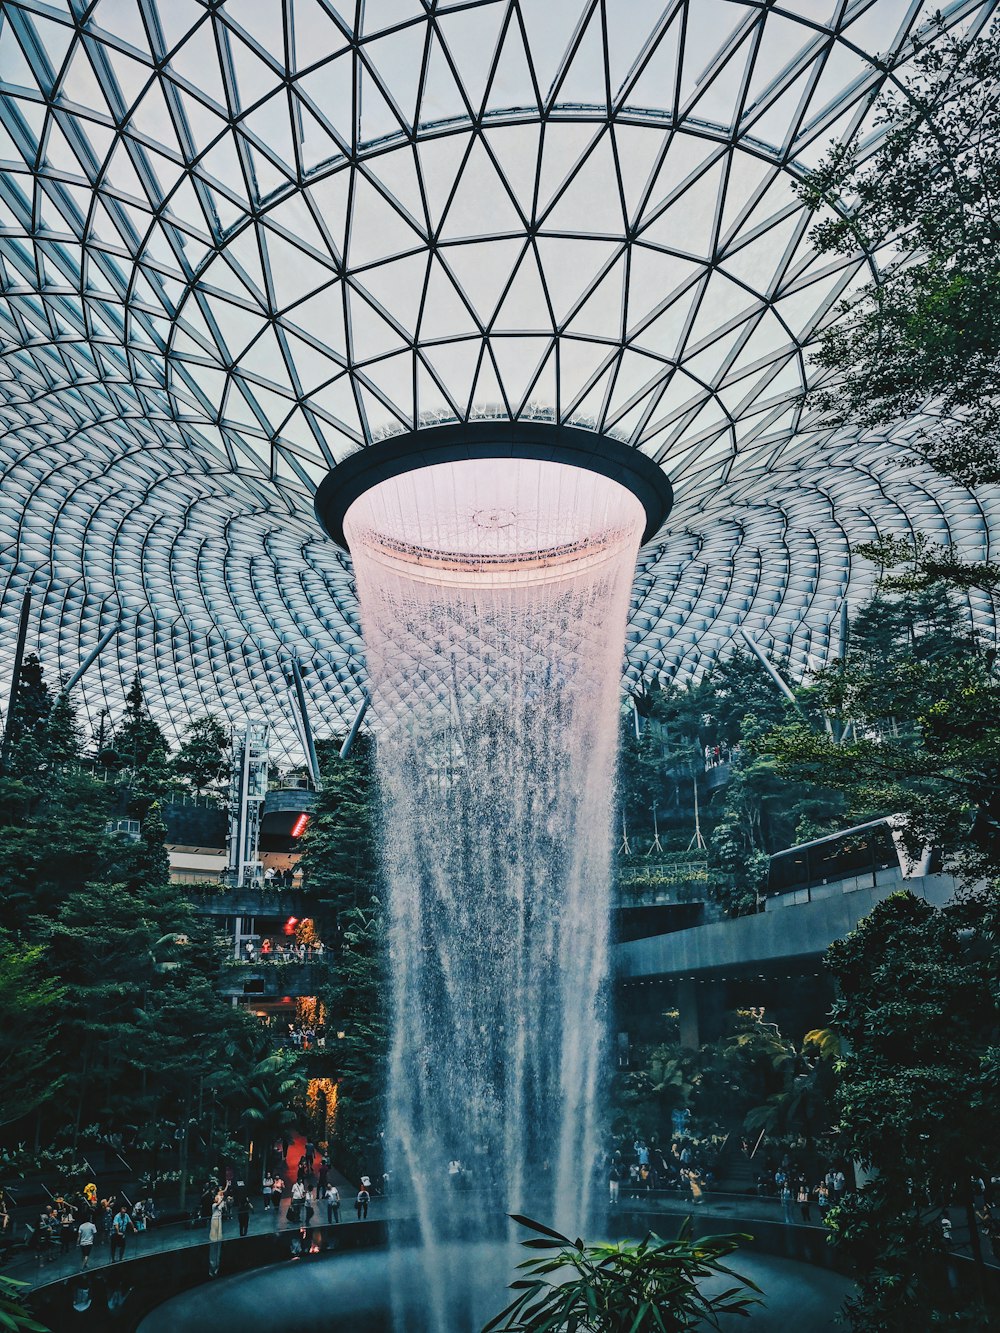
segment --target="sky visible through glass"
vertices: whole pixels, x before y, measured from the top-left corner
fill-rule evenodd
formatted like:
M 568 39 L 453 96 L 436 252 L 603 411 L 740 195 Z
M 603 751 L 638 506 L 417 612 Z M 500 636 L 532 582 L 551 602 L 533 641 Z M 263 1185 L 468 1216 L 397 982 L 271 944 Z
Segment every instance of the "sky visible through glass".
M 793 183 L 837 142 L 872 143 L 879 95 L 901 74 L 938 4 L 893 0 L 805 0 L 767 5 L 736 0 L 496 0 L 459 4 L 377 0 L 351 7 L 324 0 L 60 0 L 8 0 L 0 12 L 0 580 L 0 658 L 10 655 L 23 587 L 34 578 L 33 642 L 54 669 L 70 672 L 108 626 L 120 620 L 117 655 L 87 677 L 87 710 L 121 698 L 120 675 L 140 668 L 159 717 L 183 726 L 177 707 L 268 715 L 288 748 L 297 744 L 283 673 L 292 654 L 306 663 L 311 705 L 326 725 L 351 716 L 366 677 L 349 561 L 317 529 L 310 494 L 333 465 L 367 443 L 428 424 L 486 418 L 553 420 L 593 428 L 625 441 L 663 464 L 678 498 L 667 527 L 641 557 L 628 642 L 627 674 L 661 663 L 688 679 L 724 648 L 739 623 L 802 669 L 828 654 L 841 598 L 861 596 L 864 572 L 850 569 L 849 544 L 913 524 L 984 555 L 992 517 L 965 491 L 921 468 L 900 469 L 908 425 L 879 438 L 823 432 L 801 405 L 815 332 L 892 251 L 818 257 Z M 943 7 L 946 22 L 974 31 L 993 6 L 963 0 Z

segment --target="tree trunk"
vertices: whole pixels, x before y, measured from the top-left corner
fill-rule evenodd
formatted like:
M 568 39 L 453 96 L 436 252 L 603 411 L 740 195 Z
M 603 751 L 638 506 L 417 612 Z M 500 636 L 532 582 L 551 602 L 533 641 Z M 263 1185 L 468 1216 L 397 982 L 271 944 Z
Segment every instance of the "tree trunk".
M 79 1089 L 76 1112 L 74 1123 L 73 1144 L 74 1157 L 76 1152 L 81 1124 L 83 1108 L 87 1085 L 90 1061 L 92 1038 L 88 1037 L 85 1041 L 83 1063 L 80 1074 Z
M 970 1179 L 965 1188 L 965 1197 L 964 1204 L 970 1235 L 970 1244 L 976 1273 L 978 1294 L 981 1302 L 985 1305 L 986 1297 L 986 1281 L 984 1267 L 984 1262 L 975 1213 L 972 1184 Z
M 189 1125 L 191 1109 L 191 1086 L 189 1081 L 185 1096 L 179 1159 L 180 1177 L 179 1205 L 182 1211 L 186 1205 L 187 1182 Z

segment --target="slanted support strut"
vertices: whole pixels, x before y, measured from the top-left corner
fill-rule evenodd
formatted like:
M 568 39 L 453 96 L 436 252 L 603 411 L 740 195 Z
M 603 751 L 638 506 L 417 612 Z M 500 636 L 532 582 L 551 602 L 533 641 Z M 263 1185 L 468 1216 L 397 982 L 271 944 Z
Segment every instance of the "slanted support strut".
M 12 673 L 10 689 L 2 742 L 0 749 L 0 771 L 5 770 L 13 732 L 13 724 L 21 669 L 24 655 L 31 604 L 31 588 L 30 579 L 22 600 Z
M 789 701 L 797 705 L 797 701 L 793 692 L 772 664 L 764 652 L 741 626 L 738 631 L 739 635 L 763 667 L 778 690 Z
M 315 790 L 320 791 L 322 787 L 317 756 L 306 704 L 306 700 L 300 665 L 297 658 L 291 657 L 292 677 L 300 715 L 309 771 Z
M 60 692 L 67 695 L 73 690 L 90 667 L 96 660 L 104 649 L 118 633 L 121 627 L 121 621 L 115 621 L 100 638 L 95 646 L 71 676 Z
M 346 759 L 350 753 L 357 735 L 370 703 L 368 693 L 363 693 L 362 701 L 339 753 L 340 759 Z

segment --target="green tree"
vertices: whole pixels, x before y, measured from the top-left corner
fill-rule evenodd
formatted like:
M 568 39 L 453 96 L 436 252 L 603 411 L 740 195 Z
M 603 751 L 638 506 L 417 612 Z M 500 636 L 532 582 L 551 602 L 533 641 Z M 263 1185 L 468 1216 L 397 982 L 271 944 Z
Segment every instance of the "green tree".
M 965 1209 L 979 1257 L 969 1183 L 1000 1131 L 995 1078 L 1000 1067 L 997 953 L 998 895 L 995 889 L 945 909 L 936 909 L 907 892 L 896 893 L 876 907 L 854 932 L 832 946 L 826 961 L 841 990 L 830 1023 L 843 1042 L 837 1103 L 842 1151 L 875 1175 L 830 1214 L 834 1242 L 852 1266 L 860 1293 L 847 1304 L 852 1328 L 865 1333 L 905 1333 L 914 1328 L 992 1328 L 1000 1310 L 951 1285 L 939 1217 L 941 1208 L 951 1203 Z
M 384 997 L 385 945 L 375 838 L 375 795 L 371 750 L 361 737 L 350 757 L 342 761 L 333 745 L 321 751 L 323 788 L 304 838 L 302 864 L 305 886 L 318 902 L 317 914 L 331 927 L 332 949 L 331 982 L 321 997 L 325 1005 L 338 1094 L 334 1152 L 344 1173 L 355 1176 L 364 1165 L 373 1166 L 368 1156 L 377 1140 L 382 1118 L 382 1091 L 388 1036 Z
M 851 818 L 897 815 L 911 855 L 916 858 L 931 844 L 961 855 L 970 871 L 993 874 L 1000 861 L 1000 682 L 995 651 L 978 640 L 958 604 L 955 580 L 963 578 L 921 547 L 883 547 L 866 549 L 886 561 L 872 602 L 861 609 L 852 624 L 850 649 L 845 657 L 817 675 L 813 694 L 827 712 L 845 720 L 838 736 L 793 721 L 766 738 L 782 773 L 792 778 L 841 791 Z
M 136 673 L 126 696 L 124 713 L 115 731 L 114 743 L 118 763 L 121 767 L 124 804 L 130 813 L 142 818 L 152 803 L 163 799 L 169 787 L 170 775 L 167 744 L 161 728 L 150 716 L 138 674 Z
M 213 714 L 206 714 L 192 719 L 185 731 L 183 739 L 171 762 L 173 773 L 187 783 L 199 794 L 207 787 L 225 779 L 229 771 L 228 753 L 230 746 L 229 735 L 222 723 Z
M 20 1121 L 60 1093 L 63 1079 L 56 1056 L 61 1033 L 63 990 L 50 975 L 42 947 L 21 945 L 0 931 L 0 1128 Z
M 802 780 L 787 768 L 773 749 L 773 728 L 748 712 L 739 719 L 739 748 L 731 763 L 731 778 L 714 813 L 709 842 L 709 863 L 723 873 L 712 893 L 733 916 L 755 911 L 765 886 L 771 853 L 838 829 L 844 822 L 845 800 L 839 791 L 821 784 L 814 775 Z M 818 733 L 815 726 L 801 717 L 791 725 L 797 733 L 811 738 Z M 787 718 L 792 710 L 780 714 Z
M 524 1275 L 511 1285 L 519 1293 L 506 1309 L 484 1326 L 483 1333 L 571 1333 L 585 1329 L 595 1333 L 671 1333 L 686 1329 L 722 1328 L 721 1316 L 750 1314 L 752 1306 L 759 1303 L 759 1287 L 721 1262 L 752 1237 L 740 1235 L 693 1237 L 689 1218 L 675 1240 L 664 1240 L 650 1232 L 641 1242 L 590 1245 L 571 1239 L 528 1217 L 516 1216 L 512 1219 L 536 1234 L 521 1245 L 548 1253 L 524 1261 L 517 1266 Z M 705 1295 L 698 1284 L 719 1275 L 733 1282 L 717 1295 Z
M 916 56 L 914 77 L 885 97 L 881 121 L 883 134 L 874 153 L 862 160 L 851 147 L 838 148 L 802 185 L 802 196 L 823 215 L 812 236 L 820 251 L 843 256 L 863 249 L 892 255 L 861 294 L 853 293 L 821 335 L 815 361 L 831 377 L 813 398 L 829 420 L 878 427 L 917 415 L 932 404 L 915 445 L 935 466 L 972 484 L 1000 480 L 1000 35 L 994 27 L 973 38 L 941 36 Z
M 24 657 L 20 668 L 11 716 L 7 721 L 6 743 L 9 751 L 7 770 L 13 776 L 32 769 L 36 761 L 35 754 L 42 741 L 52 700 L 44 675 L 44 669 L 37 654 L 31 653 Z
M 259 1060 L 250 1072 L 244 1087 L 244 1104 L 240 1119 L 247 1132 L 251 1167 L 265 1165 L 269 1151 L 275 1139 L 293 1129 L 298 1123 L 299 1114 L 296 1107 L 304 1091 L 305 1075 L 296 1064 L 294 1055 L 286 1051 L 278 1051 Z

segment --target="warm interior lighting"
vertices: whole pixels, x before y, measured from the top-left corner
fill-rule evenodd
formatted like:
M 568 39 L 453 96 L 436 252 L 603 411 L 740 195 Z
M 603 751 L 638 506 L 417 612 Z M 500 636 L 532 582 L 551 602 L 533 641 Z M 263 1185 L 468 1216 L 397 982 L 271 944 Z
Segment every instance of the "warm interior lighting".
M 303 812 L 298 817 L 291 831 L 291 837 L 295 839 L 299 838 L 303 833 L 308 823 L 309 817 L 308 813 Z

